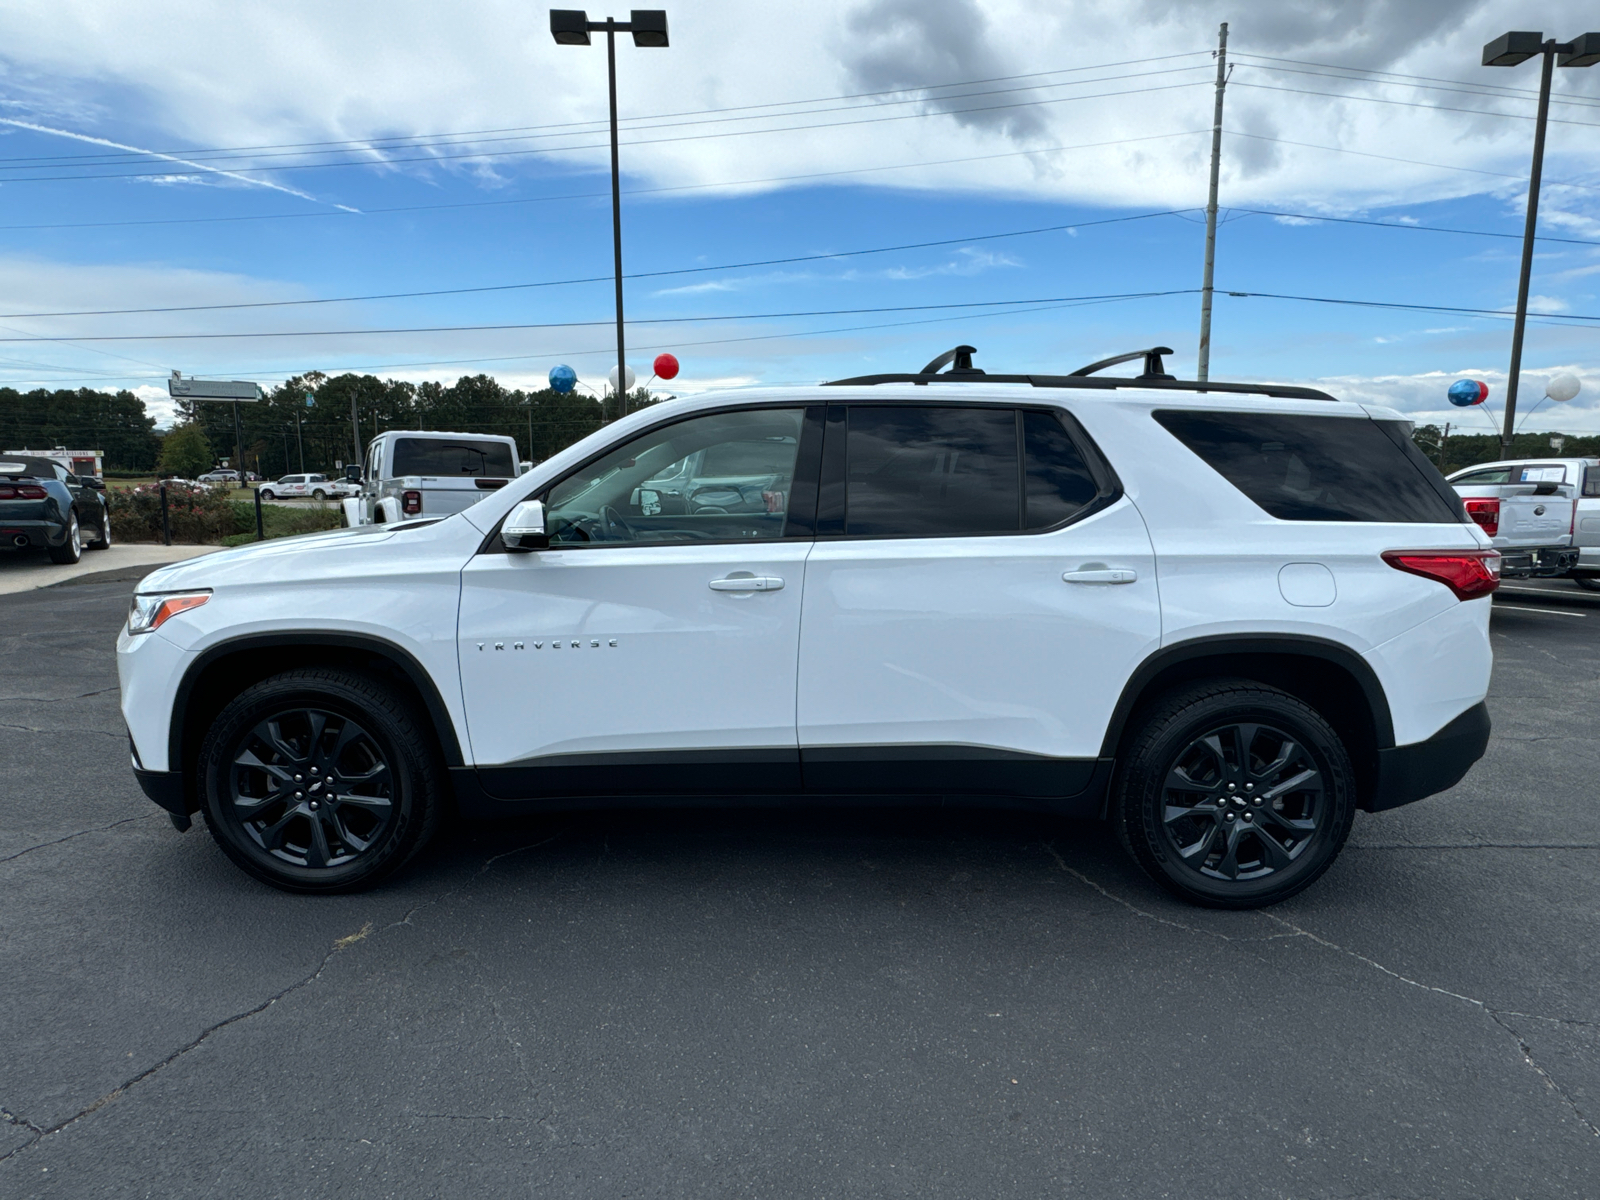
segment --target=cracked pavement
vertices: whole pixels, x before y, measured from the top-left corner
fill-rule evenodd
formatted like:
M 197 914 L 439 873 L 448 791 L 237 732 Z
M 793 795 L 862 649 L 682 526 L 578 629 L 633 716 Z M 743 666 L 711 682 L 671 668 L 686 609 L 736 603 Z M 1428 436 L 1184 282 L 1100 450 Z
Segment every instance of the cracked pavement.
M 1594 1195 L 1600 1160 L 1600 757 L 1589 723 L 1600 707 L 1600 648 L 1586 621 L 1512 610 L 1495 616 L 1494 740 L 1487 757 L 1452 794 L 1358 821 L 1348 850 L 1311 892 L 1263 913 L 1219 913 L 1183 907 L 1152 888 L 1098 828 L 1012 815 L 934 811 L 587 814 L 456 830 L 399 881 L 368 895 L 319 899 L 279 895 L 234 870 L 200 826 L 181 836 L 140 793 L 127 770 L 111 646 L 130 586 L 119 581 L 10 598 L 0 649 L 1 726 L 0 917 L 0 1194 L 10 1197 L 677 1195 L 805 1196 L 1550 1197 Z

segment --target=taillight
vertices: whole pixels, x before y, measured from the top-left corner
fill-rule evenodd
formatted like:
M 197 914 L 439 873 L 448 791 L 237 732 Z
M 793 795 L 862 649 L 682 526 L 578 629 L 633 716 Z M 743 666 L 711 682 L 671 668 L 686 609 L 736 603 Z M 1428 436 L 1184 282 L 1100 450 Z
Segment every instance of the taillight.
M 48 494 L 44 488 L 33 485 L 0 485 L 0 500 L 17 499 L 37 500 L 46 498 Z
M 1496 550 L 1471 551 L 1386 551 L 1381 556 L 1393 568 L 1444 583 L 1462 601 L 1489 595 L 1500 585 L 1502 555 Z
M 402 495 L 402 512 L 407 515 L 415 515 L 420 513 L 422 509 L 422 499 L 420 491 L 405 491 Z
M 1467 498 L 1464 502 L 1467 513 L 1490 537 L 1497 535 L 1500 518 L 1500 498 Z

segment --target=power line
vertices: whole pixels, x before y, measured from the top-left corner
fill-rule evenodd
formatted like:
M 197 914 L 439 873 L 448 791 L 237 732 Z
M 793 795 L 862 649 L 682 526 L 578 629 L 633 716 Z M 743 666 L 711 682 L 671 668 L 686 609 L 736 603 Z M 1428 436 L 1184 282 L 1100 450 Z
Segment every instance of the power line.
M 152 225 L 221 223 L 263 220 L 352 217 L 521 205 L 556 201 L 610 198 L 610 192 L 572 193 L 514 199 L 343 210 L 261 214 L 215 217 L 146 219 L 127 221 L 55 223 L 0 226 L 0 231 L 100 228 Z M 1094 148 L 1209 133 L 1207 128 L 1080 144 L 1037 147 L 1031 149 L 902 164 L 892 164 L 774 177 L 646 188 L 624 189 L 622 195 L 640 196 L 713 189 L 748 187 L 941 166 Z
M 1421 76 L 1339 64 L 1333 64 L 1264 55 L 1247 52 L 1239 52 L 1244 57 L 1260 59 L 1271 62 L 1288 63 L 1298 66 L 1319 67 L 1376 76 L 1385 76 L 1397 81 L 1434 83 L 1476 88 L 1493 89 L 1495 93 L 1505 93 L 1507 98 L 1527 98 L 1536 100 L 1539 94 L 1538 90 L 1478 81 L 1466 81 L 1437 77 Z M 1579 104 L 1584 102 L 1575 98 L 1562 99 L 1552 96 L 1552 103 Z
M 1075 87 L 1204 69 L 1197 67 L 1164 67 L 1153 71 L 1072 81 L 1028 85 L 1020 87 L 933 97 L 917 96 L 896 100 L 882 100 L 871 106 L 845 105 L 791 113 L 717 117 L 699 120 L 665 122 L 657 124 L 633 124 L 627 128 L 629 133 L 788 117 L 802 117 L 839 112 L 859 112 L 867 108 L 973 99 L 1060 87 Z M 266 158 L 301 157 L 312 154 L 344 154 L 362 150 L 376 154 L 385 147 L 369 146 L 337 147 L 326 150 L 290 150 L 274 152 L 218 152 L 185 154 L 181 161 L 185 165 L 205 165 Z M 432 146 L 459 148 L 480 145 L 502 146 L 507 143 L 553 138 L 597 135 L 605 129 L 570 130 L 564 127 L 549 127 L 557 132 L 532 132 L 456 141 L 421 142 L 393 148 L 412 150 L 428 149 Z M 122 154 L 115 159 L 110 155 L 100 156 L 100 161 L 90 162 L 68 156 L 39 160 L 14 160 L 20 165 L 7 166 L 7 160 L 0 159 L 0 171 L 36 169 L 39 162 L 67 161 L 81 167 L 122 166 L 142 161 L 148 155 Z M 418 161 L 470 157 L 475 155 L 426 155 L 415 159 L 358 159 L 343 163 L 316 163 L 302 162 L 261 166 L 252 170 L 297 169 L 314 166 L 351 165 L 380 165 L 392 161 Z M 527 152 L 494 149 L 477 151 L 480 156 L 497 156 Z M 1053 100 L 1028 101 L 1023 103 L 1048 103 L 1092 97 L 1060 97 Z M 980 105 L 960 112 L 985 111 L 994 108 L 1016 106 Z M 886 120 L 899 118 L 884 117 L 875 119 Z M 733 132 L 763 132 L 757 130 Z
M 0 314 L 0 319 L 146 314 L 254 309 L 501 292 L 590 283 L 611 282 L 614 276 L 609 275 L 498 285 L 293 300 L 99 310 L 80 310 Z M 733 263 L 625 274 L 624 279 L 644 279 L 828 260 L 1012 238 L 1149 219 L 1188 210 L 1165 210 L 1154 212 L 1028 229 L 887 246 Z
M 1516 101 L 1537 99 L 1537 93 L 1525 93 L 1521 88 L 1514 91 L 1486 90 L 1475 85 L 1453 86 L 1417 82 L 1407 79 L 1385 79 L 1369 78 L 1353 75 L 1266 65 L 1260 62 L 1240 64 L 1255 69 L 1295 75 L 1302 75 L 1383 86 L 1402 87 L 1455 94 Z M 1600 103 L 1584 98 L 1572 98 L 1560 99 L 1552 96 L 1551 103 L 1586 109 L 1600 108 Z M 1340 68 L 1346 70 L 1360 70 L 1356 68 Z M 1240 57 L 1255 57 L 1247 54 Z
M 1266 84 L 1258 84 L 1236 81 L 1232 86 L 1330 98 L 1483 116 L 1534 121 L 1535 115 L 1502 112 L 1480 109 L 1473 109 L 1380 97 L 1359 95 L 1352 93 L 1334 93 Z M 1552 117 L 1546 119 L 1551 123 L 1600 128 L 1600 123 Z
M 178 341 L 307 337 L 369 336 L 403 334 L 514 331 L 609 326 L 615 323 L 610 318 L 601 320 L 536 323 L 512 323 L 480 325 L 330 330 L 98 335 L 0 337 L 0 343 L 111 342 L 136 341 Z M 1187 294 L 1195 289 L 1170 290 L 1075 297 L 1061 297 L 917 305 L 885 306 L 843 309 L 634 319 L 636 325 L 650 325 L 774 319 L 1045 304 Z
M 1514 312 L 1496 309 L 1416 304 L 1397 302 L 1240 291 L 1229 290 L 1226 294 L 1237 298 L 1264 298 L 1383 309 L 1432 312 L 1491 317 L 1499 319 L 1514 319 Z M 1541 318 L 1546 322 L 1600 322 L 1600 315 L 1557 313 L 1542 313 Z
M 1080 73 L 1209 54 L 1208 49 L 1054 70 L 924 85 L 914 88 L 900 88 L 740 106 L 729 106 L 619 118 L 622 125 L 679 117 L 708 115 L 899 95 L 912 90 L 931 91 L 984 84 Z M 597 126 L 596 133 L 605 127 L 604 121 L 581 121 L 564 123 L 385 137 L 297 143 L 274 143 L 255 146 L 144 151 L 144 153 L 179 155 L 190 158 L 209 154 L 275 150 L 312 149 L 320 147 L 344 147 L 350 149 L 371 149 L 378 143 L 442 140 L 448 138 L 522 133 L 540 130 Z M 31 160 L 20 158 L 0 159 L 0 163 L 32 161 L 42 163 L 124 157 L 137 162 L 137 157 L 130 154 L 108 155 L 81 155 L 38 156 Z M 938 100 L 945 97 L 923 95 L 919 101 Z
M 1488 237 L 1521 241 L 1524 235 L 1517 233 L 1476 230 L 1330 216 L 1317 214 L 1269 210 L 1233 208 L 1232 213 L 1292 218 L 1310 221 L 1329 222 L 1394 229 Z M 1580 245 L 1600 246 L 1600 240 L 1566 238 L 1538 235 L 1535 241 Z
M 974 112 L 992 113 L 1013 109 L 1171 90 L 1203 85 L 1205 80 L 1182 83 L 959 109 L 942 109 L 852 120 L 748 130 L 729 130 L 710 133 L 623 141 L 622 146 L 642 146 L 781 133 L 789 133 L 918 119 L 935 116 L 956 116 Z M 233 174 L 296 170 L 316 170 L 349 167 L 382 167 L 411 162 L 438 162 L 473 159 L 514 157 L 607 149 L 610 143 L 586 144 L 500 152 L 478 152 L 460 155 L 433 155 L 377 160 L 227 168 Z M 168 169 L 155 171 L 99 174 L 21 176 L 8 179 L 6 183 L 144 178 L 173 178 L 203 175 L 218 168 L 188 171 Z

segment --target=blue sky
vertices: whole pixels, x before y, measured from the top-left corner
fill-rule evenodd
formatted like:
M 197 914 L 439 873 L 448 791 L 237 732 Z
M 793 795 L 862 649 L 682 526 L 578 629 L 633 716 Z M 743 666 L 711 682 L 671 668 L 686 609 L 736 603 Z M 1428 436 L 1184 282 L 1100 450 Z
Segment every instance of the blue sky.
M 673 349 L 685 366 L 675 387 L 811 381 L 867 371 L 913 369 L 956 342 L 972 342 L 989 370 L 1064 371 L 1118 351 L 1166 343 L 1182 376 L 1194 369 L 1216 21 L 1229 19 L 1235 70 L 1228 92 L 1218 290 L 1504 310 L 1514 301 L 1519 240 L 1254 215 L 1257 209 L 1520 235 L 1533 103 L 1519 91 L 1537 85 L 1536 64 L 1496 71 L 1476 65 L 1481 43 L 1530 17 L 1513 4 L 1366 0 L 1320 5 L 849 0 L 757 6 L 702 0 L 673 6 L 670 50 L 619 49 L 624 145 L 626 271 L 644 274 L 824 254 L 810 261 L 639 278 L 627 282 L 630 362 L 645 375 L 657 349 Z M 512 386 L 537 385 L 557 361 L 599 384 L 613 361 L 609 176 L 595 120 L 604 118 L 604 50 L 555 47 L 539 10 L 499 4 L 197 5 L 155 0 L 135 12 L 97 0 L 58 0 L 0 12 L 0 210 L 0 336 L 0 355 L 0 382 L 138 387 L 159 414 L 168 370 L 273 381 L 313 367 L 421 379 L 487 371 Z M 1509 353 L 1509 320 L 1218 294 L 1212 377 L 1309 382 L 1431 419 L 1490 421 L 1447 408 L 1443 390 L 1463 374 L 1489 381 L 1496 416 Z M 1558 72 L 1541 232 L 1600 243 L 1600 70 Z M 1526 426 L 1600 432 L 1600 326 L 1540 321 L 1528 327 L 1522 408 L 1557 370 L 1578 373 L 1586 389 L 1572 405 L 1539 409 Z M 1542 243 L 1532 289 L 1544 313 L 1600 314 L 1600 245 Z M 448 296 L 164 313 L 49 316 L 67 311 L 263 303 L 459 288 L 506 289 Z M 1542 6 L 1550 35 L 1573 36 L 1590 12 L 1574 2 Z M 1184 294 L 1071 305 L 1066 298 L 1147 292 Z M 361 142 L 331 155 L 301 143 Z M 995 301 L 1042 303 L 914 311 Z

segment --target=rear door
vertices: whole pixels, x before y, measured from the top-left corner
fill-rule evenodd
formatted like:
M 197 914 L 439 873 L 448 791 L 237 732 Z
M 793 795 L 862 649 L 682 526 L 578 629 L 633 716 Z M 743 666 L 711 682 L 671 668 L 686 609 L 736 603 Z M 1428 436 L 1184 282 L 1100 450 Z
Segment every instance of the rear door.
M 1573 525 L 1576 486 L 1569 478 L 1566 466 L 1560 463 L 1525 463 L 1514 466 L 1509 481 L 1502 489 L 1501 519 L 1499 536 L 1507 547 L 1565 545 Z
M 1575 544 L 1581 548 L 1580 563 L 1585 567 L 1600 568 L 1600 464 L 1584 463 L 1582 469 L 1582 476 L 1577 503 Z
M 1088 787 L 1113 707 L 1134 666 L 1160 644 L 1160 617 L 1151 544 L 1143 522 L 1108 467 L 1072 420 L 1054 410 L 949 404 L 885 405 L 862 403 L 829 406 L 817 543 L 806 565 L 796 721 L 807 790 L 1070 797 Z

